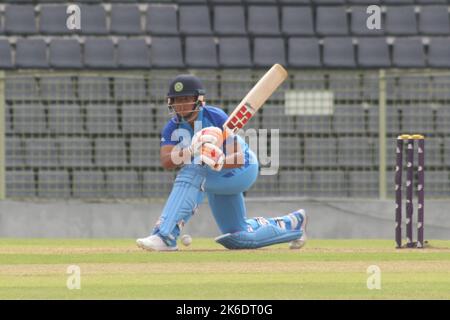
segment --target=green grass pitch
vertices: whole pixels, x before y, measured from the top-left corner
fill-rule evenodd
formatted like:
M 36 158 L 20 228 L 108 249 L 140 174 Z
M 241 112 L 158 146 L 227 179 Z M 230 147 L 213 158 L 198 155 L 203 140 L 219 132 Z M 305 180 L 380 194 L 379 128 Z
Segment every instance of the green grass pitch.
M 210 239 L 194 239 L 190 247 L 181 246 L 179 252 L 147 252 L 136 247 L 133 239 L 112 240 L 64 239 L 0 239 L 0 299 L 222 299 L 450 299 L 450 241 L 433 240 L 427 249 L 394 249 L 394 240 L 310 240 L 302 250 L 289 250 L 285 244 L 254 250 L 228 251 Z M 78 265 L 81 271 L 81 289 L 69 290 L 66 284 L 69 276 L 66 269 L 71 265 Z M 381 271 L 381 289 L 367 289 L 367 279 L 372 275 L 366 271 L 370 265 L 377 265 Z

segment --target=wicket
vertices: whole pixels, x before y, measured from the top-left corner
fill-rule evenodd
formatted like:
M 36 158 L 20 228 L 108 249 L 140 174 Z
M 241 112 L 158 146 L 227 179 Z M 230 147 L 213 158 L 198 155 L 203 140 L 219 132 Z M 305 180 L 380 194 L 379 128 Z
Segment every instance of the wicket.
M 403 142 L 407 140 L 407 158 L 406 165 L 407 169 L 406 186 L 406 248 L 424 248 L 424 177 L 425 163 L 424 159 L 425 151 L 425 140 L 424 136 L 419 134 L 409 135 L 404 134 L 397 137 L 396 159 L 395 176 L 396 208 L 395 213 L 396 226 L 395 231 L 395 237 L 397 248 L 402 248 L 402 181 L 403 159 Z M 418 219 L 417 242 L 413 242 L 413 190 L 414 160 L 414 141 L 418 140 Z

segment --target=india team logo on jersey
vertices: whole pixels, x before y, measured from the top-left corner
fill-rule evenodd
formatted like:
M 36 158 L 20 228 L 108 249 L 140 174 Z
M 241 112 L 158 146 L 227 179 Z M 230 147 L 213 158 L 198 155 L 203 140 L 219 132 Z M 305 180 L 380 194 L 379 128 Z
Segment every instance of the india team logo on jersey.
M 174 89 L 176 92 L 179 92 L 183 90 L 183 83 L 179 82 L 177 82 L 176 84 L 175 82 Z

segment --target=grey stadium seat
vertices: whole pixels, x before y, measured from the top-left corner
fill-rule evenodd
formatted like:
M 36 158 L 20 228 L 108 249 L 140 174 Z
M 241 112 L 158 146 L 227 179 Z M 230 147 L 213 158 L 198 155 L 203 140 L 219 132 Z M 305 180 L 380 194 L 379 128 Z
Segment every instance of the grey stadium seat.
M 281 189 L 284 196 L 311 196 L 310 192 L 312 184 L 312 173 L 309 171 L 280 171 L 279 174 L 279 185 Z
M 114 45 L 111 39 L 107 39 L 86 39 L 84 46 L 84 65 L 89 68 L 116 68 L 116 63 L 114 53 Z
M 324 36 L 337 35 L 348 35 L 348 25 L 347 16 L 346 12 L 345 7 L 327 7 L 318 7 L 316 11 L 316 30 L 317 34 Z
M 41 97 L 43 100 L 47 100 L 47 102 L 54 101 L 72 101 L 76 99 L 75 88 L 75 84 L 71 76 L 42 76 L 40 80 L 41 93 Z
M 288 41 L 288 62 L 289 66 L 296 67 L 321 67 L 320 54 L 320 49 L 319 44 L 316 38 L 301 38 L 291 37 Z
M 332 120 L 331 116 L 327 115 L 302 115 L 297 117 L 296 122 L 296 127 L 298 131 L 304 134 L 315 133 L 321 134 L 325 133 L 326 134 L 331 132 Z
M 116 77 L 114 80 L 114 92 L 116 100 L 137 101 L 144 101 L 147 97 L 146 88 L 146 84 L 145 80 L 143 76 L 137 76 L 133 77 Z
M 354 73 L 340 73 L 336 72 L 329 75 L 329 88 L 333 93 L 333 98 L 336 100 L 344 100 L 346 104 L 347 101 L 357 100 L 361 98 L 362 92 L 360 85 L 360 78 L 358 74 Z
M 91 198 L 100 198 L 106 196 L 106 191 L 105 178 L 103 172 L 98 170 L 92 171 L 88 171 L 74 170 L 73 175 L 73 196 L 76 198 L 84 198 L 82 199 Z
M 361 167 L 369 167 L 373 166 L 374 162 L 374 147 L 371 138 L 361 137 L 339 137 L 338 140 L 338 164 L 342 166 L 346 166 L 350 168 Z
M 126 35 L 133 35 L 142 33 L 140 19 L 140 14 L 138 6 L 134 5 L 113 5 L 111 11 L 111 33 L 115 34 Z
M 211 24 L 209 12 L 207 6 L 199 6 L 193 5 L 191 6 L 179 6 L 179 14 L 180 32 L 184 34 L 191 35 L 208 35 L 212 33 L 211 28 Z M 201 17 L 201 19 L 198 18 Z
M 312 186 L 313 187 L 311 192 L 313 196 L 320 197 L 342 197 L 347 196 L 348 188 L 348 184 L 345 177 L 345 173 L 342 171 L 324 171 L 320 170 L 312 172 L 313 180 Z
M 324 66 L 329 67 L 355 67 L 356 63 L 355 62 L 354 52 L 352 40 L 351 38 L 334 38 L 330 37 L 324 39 L 324 45 L 323 62 Z
M 430 81 L 430 77 L 426 76 L 410 75 L 402 75 L 398 77 L 398 84 L 396 90 L 400 99 L 409 100 L 424 100 L 431 99 Z
M 185 58 L 186 66 L 195 68 L 196 67 L 214 68 L 218 66 L 216 44 L 213 37 L 186 37 L 185 42 Z
M 443 139 L 438 137 L 434 137 L 428 138 L 426 136 L 425 145 L 425 166 L 427 170 L 429 167 L 433 167 L 442 166 L 443 162 L 442 155 Z M 417 142 L 416 145 L 416 149 L 414 157 L 415 157 L 415 163 L 417 160 Z M 426 174 L 428 173 L 427 171 Z
M 160 143 L 160 138 L 131 138 L 130 143 L 130 165 L 138 167 L 160 167 L 160 159 L 159 155 Z
M 250 48 L 249 39 L 246 37 L 225 37 L 219 39 L 219 62 L 220 66 L 225 67 L 250 67 L 252 66 L 250 54 Z
M 381 24 L 381 29 L 369 29 L 367 26 L 367 19 L 371 14 L 367 14 L 367 6 L 356 6 L 351 8 L 351 33 L 354 35 L 360 35 L 369 36 L 384 35 L 384 19 L 382 19 Z
M 174 178 L 174 174 L 171 172 L 163 172 L 145 171 L 143 174 L 143 197 L 156 197 L 158 196 L 163 197 L 167 197 L 170 193 Z
M 7 170 L 5 174 L 6 178 L 5 180 L 6 188 L 6 195 L 8 198 L 13 197 L 36 197 L 35 183 L 34 172 L 30 170 L 25 170 L 11 171 Z
M 161 67 L 159 68 L 171 67 L 175 68 L 184 66 L 183 59 L 182 55 L 181 42 L 180 38 L 176 37 L 152 37 L 151 50 L 152 67 Z
M 425 175 L 425 184 L 424 189 L 427 196 L 434 197 L 447 197 L 450 189 L 450 185 L 449 172 L 444 170 L 434 171 L 428 170 Z
M 60 162 L 63 167 L 70 168 L 80 168 L 91 167 L 93 166 L 92 157 L 92 143 L 90 139 L 83 137 L 66 137 L 62 138 L 59 138 L 58 141 L 60 148 Z
M 76 104 L 70 104 L 65 103 L 61 104 L 48 104 L 48 118 L 49 128 L 50 132 L 55 133 L 84 133 L 83 124 L 83 118 L 81 113 L 80 106 Z
M 16 66 L 20 68 L 48 68 L 47 53 L 47 46 L 43 39 L 34 39 L 30 40 L 26 39 L 19 39 L 16 44 Z
M 304 161 L 305 166 L 337 166 L 337 138 L 304 138 Z
M 110 83 L 109 78 L 105 77 L 91 76 L 80 76 L 78 79 L 78 92 L 80 100 L 84 101 L 88 101 L 90 102 L 100 100 L 100 101 L 109 100 L 111 95 L 110 88 Z
M 70 198 L 71 192 L 70 188 L 69 175 L 67 171 L 63 170 L 49 171 L 51 170 L 39 170 L 38 177 L 38 193 L 39 197 L 52 198 L 58 199 L 63 198 Z
M 107 23 L 107 17 L 105 9 L 102 5 L 81 5 L 82 19 L 81 34 L 100 35 L 104 35 L 108 34 Z
M 446 68 L 450 67 L 450 39 L 446 38 L 431 38 L 428 47 L 428 66 L 433 67 L 437 67 Z
M 117 110 L 115 105 L 111 104 L 90 104 L 86 106 L 86 116 L 87 114 L 86 123 L 86 128 L 89 133 L 119 133 L 118 123 Z
M 255 67 L 266 67 L 271 66 L 275 63 L 278 63 L 284 65 L 286 64 L 285 55 L 285 46 L 283 38 L 259 38 L 254 38 L 254 55 L 253 59 Z
M 56 39 L 52 39 L 49 48 L 49 54 L 50 66 L 54 68 L 73 68 L 78 69 L 82 67 L 81 48 L 80 43 L 76 40 Z
M 25 145 L 26 165 L 33 167 L 54 167 L 59 165 L 59 155 L 58 150 L 57 143 L 56 139 L 48 138 L 29 138 L 25 140 Z
M 314 4 L 322 5 L 323 4 L 345 4 L 345 0 L 312 0 L 310 1 Z
M 126 148 L 125 141 L 120 138 L 97 138 L 95 141 L 95 162 L 96 166 L 105 167 L 125 167 L 127 164 Z
M 259 175 L 257 180 L 255 184 L 251 186 L 251 188 L 245 194 L 249 197 L 267 197 L 280 196 L 279 182 L 278 175 Z
M 283 34 L 290 36 L 310 36 L 314 35 L 314 22 L 313 17 L 312 8 L 307 6 L 303 7 L 299 6 L 283 6 L 282 9 L 282 30 Z
M 413 4 L 414 2 L 414 0 L 383 0 L 384 2 L 384 4 Z
M 176 7 L 171 5 L 164 5 L 166 6 L 158 5 L 149 5 L 147 10 L 146 31 L 151 34 L 160 35 L 176 35 L 179 33 L 178 28 L 178 23 Z
M 349 0 L 347 1 L 351 4 L 369 4 L 367 5 L 374 4 L 380 4 L 382 0 Z
M 160 133 L 155 130 L 154 125 L 154 111 L 152 107 L 147 104 L 124 104 L 122 107 L 122 127 L 124 133 Z
M 444 105 L 437 109 L 436 117 L 437 121 L 436 125 L 437 133 L 442 134 L 450 134 L 450 127 L 448 124 L 450 120 L 450 105 Z
M 275 6 L 248 6 L 248 32 L 252 35 L 280 35 L 279 25 L 278 8 Z
M 37 31 L 35 19 L 34 6 L 32 5 L 7 5 L 5 8 L 4 21 L 5 29 L 5 33 L 9 34 L 20 35 L 34 34 L 38 32 Z
M 245 35 L 246 33 L 244 6 L 214 6 L 214 30 L 216 34 L 221 35 Z
M 425 67 L 425 57 L 423 45 L 421 39 L 397 38 L 394 43 L 393 56 L 393 67 Z
M 448 138 L 444 138 L 444 163 L 446 166 L 450 166 L 450 139 Z
M 300 167 L 302 164 L 302 156 L 301 139 L 297 137 L 284 137 L 280 138 L 279 153 L 279 163 L 282 168 L 287 166 L 292 167 Z
M 40 104 L 14 104 L 12 109 L 13 111 L 13 117 L 14 133 L 43 133 L 47 132 L 44 107 Z
M 445 6 L 421 6 L 419 29 L 420 33 L 426 34 L 439 35 L 448 35 L 450 32 L 450 21 L 448 12 L 448 8 Z
M 11 46 L 8 41 L 9 40 L 0 40 L 0 69 L 8 69 L 13 67 L 12 56 L 12 50 Z
M 118 62 L 118 66 L 124 68 L 150 68 L 150 52 L 149 48 L 146 43 L 144 39 L 121 39 L 118 43 L 117 58 Z
M 75 30 L 71 30 L 66 26 L 67 22 L 68 14 L 66 13 L 67 7 L 66 5 L 42 5 L 41 8 L 40 13 L 39 32 L 42 34 L 67 34 L 74 33 Z
M 416 16 L 414 6 L 391 6 L 387 8 L 386 17 L 386 33 L 394 35 L 415 35 L 418 33 Z
M 386 106 L 386 122 L 387 132 L 390 134 L 398 134 L 400 131 L 400 119 L 398 107 L 390 105 Z M 370 133 L 379 133 L 379 105 L 373 105 L 368 108 L 369 114 L 369 126 L 368 128 Z
M 450 83 L 450 76 L 445 74 L 435 74 L 431 79 L 431 85 L 432 95 L 433 99 L 440 100 L 445 100 L 446 106 L 450 100 L 450 90 L 448 90 Z
M 350 196 L 355 197 L 369 197 L 371 198 L 378 195 L 379 182 L 379 175 L 377 171 L 349 171 L 349 184 Z
M 262 120 L 263 118 L 262 124 L 262 128 L 270 130 L 271 129 L 279 129 L 281 133 L 291 133 L 296 132 L 295 125 L 294 117 L 290 115 L 285 115 L 284 106 L 279 104 L 275 104 L 277 105 L 272 105 L 267 108 L 263 109 Z
M 106 188 L 108 197 L 117 198 L 134 198 L 142 196 L 142 187 L 139 181 L 138 175 L 136 171 L 123 171 L 119 172 L 115 171 L 106 171 Z
M 5 92 L 6 100 L 13 101 L 27 101 L 34 100 L 38 99 L 39 95 L 39 87 L 35 78 L 31 76 L 20 76 L 22 77 L 11 78 L 7 77 L 5 83 Z
M 365 113 L 364 108 L 360 105 L 335 105 L 333 126 L 335 132 L 342 133 L 365 133 Z
M 361 67 L 371 68 L 390 67 L 391 64 L 388 45 L 385 37 L 379 37 L 375 38 L 358 38 L 358 65 Z
M 7 137 L 5 140 L 5 147 L 6 145 L 5 154 L 6 167 L 21 168 L 25 166 L 25 151 L 23 142 L 22 138 L 12 137 Z

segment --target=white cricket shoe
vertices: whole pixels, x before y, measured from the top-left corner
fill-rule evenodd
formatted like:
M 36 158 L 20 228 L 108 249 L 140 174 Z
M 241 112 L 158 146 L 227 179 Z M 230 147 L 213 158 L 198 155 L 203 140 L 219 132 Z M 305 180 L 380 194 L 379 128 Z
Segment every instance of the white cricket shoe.
M 301 232 L 302 230 L 302 235 L 300 238 L 290 242 L 289 247 L 291 249 L 299 249 L 303 247 L 306 243 L 307 239 L 306 231 L 307 221 L 308 219 L 305 210 L 301 209 L 300 209 L 295 213 L 297 213 L 303 217 L 303 221 L 301 226 L 300 227 Z
M 151 236 L 144 238 L 140 238 L 136 240 L 136 242 L 137 246 L 145 250 L 152 251 L 174 251 L 178 250 L 178 246 L 168 246 L 159 236 L 155 235 L 151 235 Z

